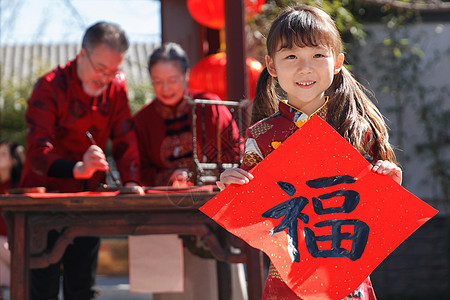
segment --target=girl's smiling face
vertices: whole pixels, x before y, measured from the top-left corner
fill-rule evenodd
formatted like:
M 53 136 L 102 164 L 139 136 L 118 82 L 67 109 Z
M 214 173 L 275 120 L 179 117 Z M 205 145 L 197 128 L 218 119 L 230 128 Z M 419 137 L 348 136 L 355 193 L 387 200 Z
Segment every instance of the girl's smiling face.
M 273 77 L 278 77 L 278 81 L 282 89 L 286 92 L 289 104 L 309 115 L 322 106 L 325 100 L 325 92 L 332 83 L 334 77 L 342 68 L 344 57 L 342 53 L 335 55 L 329 48 L 322 46 L 311 47 L 307 46 L 303 47 L 293 44 L 291 48 L 282 48 L 276 52 L 272 57 L 266 55 L 266 63 L 267 69 Z

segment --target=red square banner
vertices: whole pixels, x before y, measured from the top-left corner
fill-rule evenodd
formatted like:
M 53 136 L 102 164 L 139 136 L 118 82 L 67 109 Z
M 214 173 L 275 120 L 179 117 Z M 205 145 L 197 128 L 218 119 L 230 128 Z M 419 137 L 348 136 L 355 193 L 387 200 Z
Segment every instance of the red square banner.
M 424 223 L 435 215 L 437 211 L 406 190 L 387 175 L 380 175 L 371 171 L 372 166 L 327 123 L 315 115 L 251 171 L 255 178 L 245 185 L 231 185 L 199 209 L 229 231 L 267 254 L 283 279 L 294 292 L 303 299 L 342 299 L 356 289 L 376 267 L 379 263 Z

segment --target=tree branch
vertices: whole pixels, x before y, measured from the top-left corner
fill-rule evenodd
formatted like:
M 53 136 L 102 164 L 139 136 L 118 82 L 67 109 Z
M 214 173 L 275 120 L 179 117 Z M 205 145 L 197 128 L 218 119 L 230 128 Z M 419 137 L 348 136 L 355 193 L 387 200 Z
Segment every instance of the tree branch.
M 413 10 L 421 12 L 441 12 L 450 11 L 450 2 L 443 2 L 439 0 L 430 0 L 426 1 L 424 0 L 420 1 L 416 0 L 408 1 L 386 0 L 360 0 L 361 2 L 378 5 L 382 6 L 383 5 L 388 5 L 394 8 L 403 9 Z

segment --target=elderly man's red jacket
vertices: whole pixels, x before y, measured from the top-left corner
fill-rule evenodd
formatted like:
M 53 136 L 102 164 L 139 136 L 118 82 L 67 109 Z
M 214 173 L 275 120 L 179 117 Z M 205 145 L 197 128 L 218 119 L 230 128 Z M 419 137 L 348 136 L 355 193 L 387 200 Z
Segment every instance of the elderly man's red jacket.
M 22 174 L 21 187 L 46 186 L 48 191 L 73 192 L 90 190 L 95 191 L 105 178 L 104 172 L 96 172 L 92 178 L 85 180 L 78 180 L 73 178 L 72 169 L 76 162 L 82 160 L 84 153 L 91 144 L 87 136 L 86 131 L 91 133 L 97 145 L 105 151 L 107 141 L 111 139 L 111 151 L 122 181 L 127 182 L 131 181 L 139 182 L 138 169 L 139 159 L 134 128 L 129 107 L 124 76 L 119 73 L 98 98 L 89 96 L 83 91 L 81 82 L 76 73 L 77 63 L 77 57 L 64 67 L 59 67 L 40 78 L 37 82 L 28 103 L 26 114 L 27 134 L 27 148 L 25 165 Z

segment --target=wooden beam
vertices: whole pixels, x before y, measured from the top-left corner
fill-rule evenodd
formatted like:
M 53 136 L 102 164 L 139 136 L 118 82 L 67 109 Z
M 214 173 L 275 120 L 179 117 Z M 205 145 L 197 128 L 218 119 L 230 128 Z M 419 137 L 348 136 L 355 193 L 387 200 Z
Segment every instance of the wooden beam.
M 248 90 L 246 64 L 246 52 L 245 29 L 245 11 L 244 0 L 226 0 L 225 3 L 225 37 L 226 45 L 227 65 L 226 69 L 227 73 L 227 100 L 240 100 L 248 98 Z

